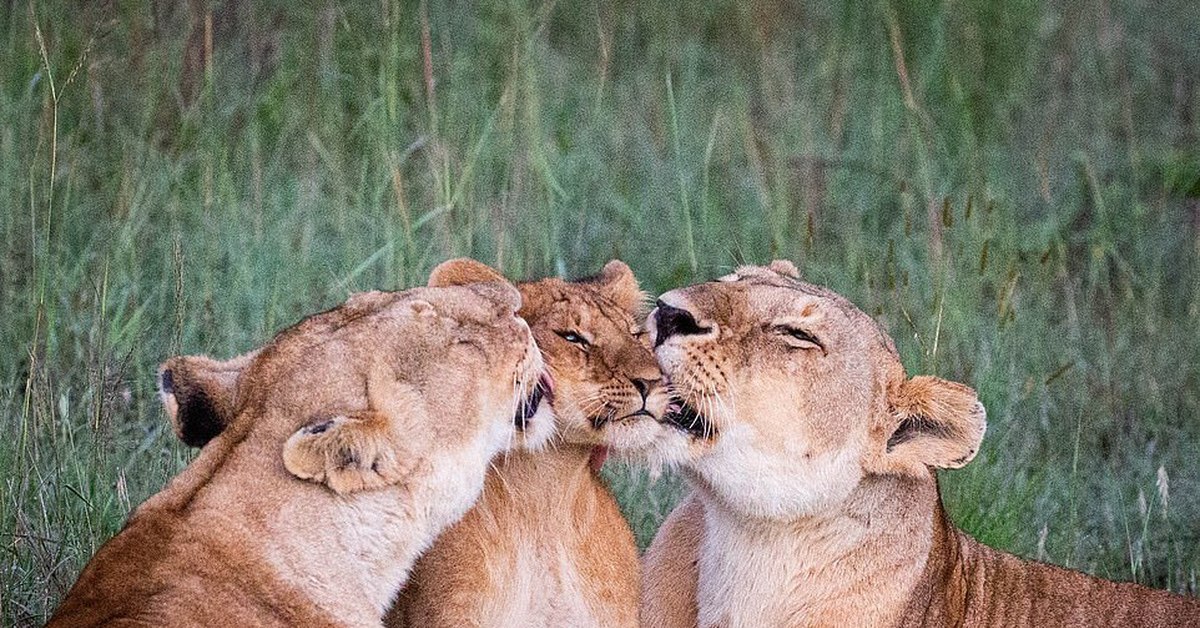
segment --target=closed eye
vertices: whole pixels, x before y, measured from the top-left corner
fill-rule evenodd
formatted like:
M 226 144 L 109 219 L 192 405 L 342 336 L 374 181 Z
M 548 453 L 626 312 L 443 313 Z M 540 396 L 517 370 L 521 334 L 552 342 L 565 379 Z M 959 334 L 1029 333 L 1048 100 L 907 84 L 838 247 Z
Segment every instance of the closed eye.
M 556 331 L 555 333 L 568 342 L 579 345 L 583 348 L 586 348 L 590 346 L 590 342 L 579 333 L 574 331 L 565 330 L 563 331 Z
M 827 353 L 825 347 L 815 335 L 799 327 L 785 326 L 777 328 L 780 334 L 784 336 L 786 342 L 791 346 L 795 348 L 806 349 L 820 349 L 823 353 Z

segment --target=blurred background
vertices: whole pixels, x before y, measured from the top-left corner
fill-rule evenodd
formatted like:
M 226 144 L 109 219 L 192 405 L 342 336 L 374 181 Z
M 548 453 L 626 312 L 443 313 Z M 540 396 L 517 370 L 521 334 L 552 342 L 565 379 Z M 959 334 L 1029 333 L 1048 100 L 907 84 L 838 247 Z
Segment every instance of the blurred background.
M 1013 0 L 604 2 L 595 0 L 438 2 L 0 0 L 0 452 L 0 625 L 41 623 L 95 549 L 121 526 L 128 512 L 193 458 L 173 437 L 154 395 L 154 368 L 172 353 L 235 356 L 306 314 L 337 304 L 353 291 L 421 284 L 431 266 L 452 255 L 472 255 L 518 278 L 591 275 L 609 258 L 626 259 L 651 293 L 714 277 L 741 263 L 789 257 L 810 280 L 842 292 L 891 330 L 911 373 L 936 374 L 976 386 L 989 412 L 990 430 L 975 463 L 940 477 L 952 518 L 987 544 L 1108 577 L 1196 594 L 1200 560 L 1200 39 L 1200 5 L 1192 0 Z M 643 545 L 682 492 L 681 480 L 614 467 L 607 472 Z

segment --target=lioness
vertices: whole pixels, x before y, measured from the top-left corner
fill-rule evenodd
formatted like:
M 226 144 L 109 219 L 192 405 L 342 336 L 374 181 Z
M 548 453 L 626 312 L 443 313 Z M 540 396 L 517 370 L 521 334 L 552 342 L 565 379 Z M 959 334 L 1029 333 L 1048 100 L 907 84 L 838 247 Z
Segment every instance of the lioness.
M 376 626 L 416 558 L 441 529 L 461 516 L 479 495 L 488 461 L 513 441 L 518 428 L 535 414 L 543 363 L 526 323 L 515 315 L 520 305 L 519 292 L 490 273 L 467 286 L 421 288 L 395 293 L 375 292 L 355 295 L 340 307 L 308 318 L 282 332 L 257 353 L 244 357 L 218 377 L 192 380 L 186 372 L 163 371 L 163 391 L 178 428 L 197 442 L 211 438 L 195 461 L 135 511 L 122 531 L 98 550 L 51 620 L 51 626 L 133 625 Z M 213 421 L 231 407 L 231 419 Z
M 558 437 L 543 451 L 517 451 L 499 458 L 487 478 L 481 499 L 462 520 L 447 530 L 420 559 L 385 623 L 393 627 L 521 626 L 630 627 L 638 626 L 638 553 L 632 533 L 597 471 L 610 446 L 617 455 L 639 452 L 677 435 L 678 429 L 658 423 L 668 402 L 657 365 L 641 335 L 640 317 L 646 300 L 631 269 L 621 261 L 610 261 L 595 278 L 574 282 L 553 278 L 517 284 L 524 300 L 519 314 L 529 323 L 555 382 L 550 402 Z
M 1024 560 L 982 545 L 954 527 L 943 510 L 933 468 L 959 468 L 975 457 L 986 427 L 984 409 L 971 388 L 931 376 L 906 377 L 892 341 L 874 321 L 838 294 L 800 281 L 792 264 L 778 261 L 767 267 L 744 267 L 719 280 L 663 294 L 649 324 L 657 358 L 677 398 L 672 410 L 710 436 L 708 449 L 686 465 L 695 490 L 667 519 L 644 560 L 642 620 L 650 627 L 881 626 L 1200 626 L 1200 601 L 1131 584 L 1112 583 L 1066 569 Z

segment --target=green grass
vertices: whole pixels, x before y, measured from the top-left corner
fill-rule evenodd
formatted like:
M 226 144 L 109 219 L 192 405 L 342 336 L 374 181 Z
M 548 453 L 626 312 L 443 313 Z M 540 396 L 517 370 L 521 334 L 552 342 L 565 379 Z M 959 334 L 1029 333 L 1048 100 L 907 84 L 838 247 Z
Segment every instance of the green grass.
M 628 261 L 652 293 L 711 277 L 742 261 L 795 260 L 809 279 L 844 293 L 889 327 L 912 373 L 936 373 L 975 385 L 989 410 L 990 430 L 976 462 L 941 479 L 951 513 L 964 528 L 996 546 L 1107 576 L 1196 594 L 1200 557 L 1200 337 L 1200 42 L 1188 28 L 1200 20 L 1195 2 L 1031 1 L 744 3 L 547 3 L 323 3 L 302 12 L 281 1 L 218 3 L 191 19 L 182 3 L 0 2 L 0 296 L 0 519 L 0 624 L 42 622 L 96 547 L 120 527 L 127 513 L 192 458 L 166 428 L 152 389 L 156 364 L 177 352 L 231 356 L 358 289 L 409 287 L 447 256 L 471 254 L 517 277 L 589 274 L 612 256 Z M 620 470 L 613 479 L 640 540 L 645 543 L 682 489 L 676 477 L 657 482 Z M 210 16 L 212 56 L 205 55 L 205 21 Z

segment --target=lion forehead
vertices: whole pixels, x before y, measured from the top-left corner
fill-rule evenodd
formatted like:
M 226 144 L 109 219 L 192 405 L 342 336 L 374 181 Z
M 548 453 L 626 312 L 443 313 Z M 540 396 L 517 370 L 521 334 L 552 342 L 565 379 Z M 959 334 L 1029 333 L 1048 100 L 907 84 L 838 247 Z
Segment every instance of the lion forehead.
M 653 360 L 648 351 L 635 335 L 641 328 L 634 314 L 605 298 L 598 287 L 585 283 L 570 283 L 559 280 L 544 280 L 520 286 L 525 304 L 520 314 L 530 323 L 538 337 L 541 350 L 551 364 L 559 360 L 566 360 L 570 353 L 579 352 L 577 347 L 558 342 L 546 342 L 548 335 L 566 332 L 578 332 L 590 336 L 590 341 L 603 356 L 617 356 L 617 359 L 591 360 L 592 368 L 565 371 L 559 376 L 602 382 L 619 376 L 633 367 L 625 357 L 644 353 L 647 360 Z
M 838 318 L 855 333 L 870 335 L 889 353 L 898 356 L 891 339 L 883 325 L 865 313 L 848 299 L 828 288 L 789 277 L 766 267 L 754 266 L 741 266 L 735 273 L 737 279 L 727 280 L 723 277 L 721 282 L 736 282 L 740 299 L 730 292 L 728 307 L 743 318 L 756 322 L 768 322 L 771 317 L 793 315 L 804 317 L 819 315 L 823 318 Z M 700 284 L 695 288 L 704 289 L 709 286 L 720 291 L 730 283 Z

